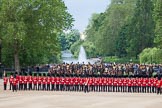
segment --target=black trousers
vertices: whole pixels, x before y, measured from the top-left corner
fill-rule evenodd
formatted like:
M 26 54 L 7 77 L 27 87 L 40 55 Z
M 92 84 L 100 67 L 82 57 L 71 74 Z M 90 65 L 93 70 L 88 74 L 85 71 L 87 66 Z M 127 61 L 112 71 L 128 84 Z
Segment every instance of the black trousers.
M 51 89 L 53 92 L 54 88 L 54 84 L 51 84 Z
M 41 84 L 38 84 L 38 90 L 41 90 Z
M 83 91 L 84 87 L 83 85 L 80 85 L 80 91 Z
M 10 85 L 10 90 L 11 90 L 13 86 L 11 82 Z
M 33 90 L 37 90 L 37 84 L 34 84 Z
M 50 91 L 50 84 L 47 84 L 47 91 Z
M 32 83 L 29 83 L 29 90 L 32 90 Z
M 21 83 L 19 83 L 19 90 L 23 90 L 23 84 Z
M 16 91 L 17 93 L 17 87 L 18 86 L 14 85 L 12 87 L 13 92 Z
M 46 84 L 43 84 L 42 86 L 42 90 L 46 90 Z
M 4 90 L 8 89 L 7 88 L 7 84 L 4 84 Z
M 84 88 L 84 92 L 86 92 L 84 93 L 89 92 L 88 89 L 88 85 L 85 85 Z
M 56 91 L 59 91 L 59 84 L 56 84 Z
M 64 91 L 64 85 L 62 84 L 60 84 L 60 90 L 63 91 Z
M 24 90 L 27 90 L 27 84 L 24 84 Z
M 132 86 L 128 86 L 128 92 L 132 92 L 131 87 Z
M 161 90 L 160 87 L 157 87 L 157 94 L 161 94 Z
M 79 85 L 75 85 L 75 91 L 79 91 Z

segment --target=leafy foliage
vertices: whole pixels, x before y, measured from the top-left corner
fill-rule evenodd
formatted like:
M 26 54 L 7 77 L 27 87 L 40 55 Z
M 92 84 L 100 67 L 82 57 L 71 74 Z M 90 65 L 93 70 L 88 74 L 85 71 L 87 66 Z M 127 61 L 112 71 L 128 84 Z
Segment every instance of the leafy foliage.
M 140 63 L 161 63 L 162 61 L 162 56 L 161 58 L 162 52 L 162 50 L 158 48 L 147 48 L 143 50 L 140 54 Z
M 72 22 L 73 20 L 71 15 L 67 12 L 67 8 L 62 0 L 47 0 L 49 1 L 41 0 L 0 0 L 1 4 L 0 9 L 0 38 L 2 41 L 3 48 L 2 51 L 2 55 L 3 63 L 7 66 L 11 66 L 15 65 L 15 69 L 16 71 L 20 71 L 20 66 L 35 65 L 35 64 L 48 63 L 50 62 L 51 58 L 56 58 L 57 60 L 60 54 L 60 48 L 57 36 L 58 33 L 71 27 L 72 26 Z

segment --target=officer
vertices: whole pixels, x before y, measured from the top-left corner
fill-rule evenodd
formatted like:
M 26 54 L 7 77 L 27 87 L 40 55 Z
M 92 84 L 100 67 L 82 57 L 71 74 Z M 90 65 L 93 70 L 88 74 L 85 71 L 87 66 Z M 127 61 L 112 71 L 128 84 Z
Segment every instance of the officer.
M 88 90 L 88 85 L 89 79 L 87 78 L 85 78 L 84 86 L 84 90 L 85 94 L 86 92 L 90 92 Z

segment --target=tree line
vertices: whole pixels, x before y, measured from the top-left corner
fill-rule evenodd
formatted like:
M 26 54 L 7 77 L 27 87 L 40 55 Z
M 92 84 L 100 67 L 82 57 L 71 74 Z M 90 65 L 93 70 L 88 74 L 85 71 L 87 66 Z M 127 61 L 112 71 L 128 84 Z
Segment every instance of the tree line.
M 144 54 L 142 56 L 141 52 L 144 53 L 144 49 L 149 48 L 153 49 L 153 47 L 155 47 L 160 51 L 162 52 L 161 50 L 162 42 L 162 4 L 161 0 L 112 0 L 110 5 L 108 7 L 105 12 L 97 14 L 98 13 L 94 13 L 91 18 L 85 32 L 86 36 L 86 41 L 83 43 L 86 43 L 85 47 L 94 46 L 95 48 L 95 52 L 92 51 L 94 50 L 87 50 L 90 56 L 98 55 L 101 56 L 116 56 L 120 58 L 127 57 L 127 58 L 131 58 L 133 57 L 138 59 L 139 57 L 141 62 L 151 62 L 146 60 L 143 60 Z

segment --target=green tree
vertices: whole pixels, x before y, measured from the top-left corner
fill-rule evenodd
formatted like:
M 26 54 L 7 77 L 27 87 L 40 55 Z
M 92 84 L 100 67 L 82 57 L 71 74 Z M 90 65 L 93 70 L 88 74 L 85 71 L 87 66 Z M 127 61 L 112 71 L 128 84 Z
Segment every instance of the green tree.
M 129 41 L 128 47 L 127 51 L 130 56 L 136 56 L 136 58 L 138 54 L 144 49 L 148 47 L 152 47 L 153 46 L 154 34 L 154 22 L 152 14 L 153 16 L 153 5 L 152 0 L 138 0 L 136 6 L 135 12 L 133 17 L 130 23 L 130 31 L 131 31 L 129 35 L 131 37 L 128 37 Z
M 19 72 L 20 70 L 20 66 L 22 66 L 22 64 L 26 65 L 42 63 L 41 61 L 47 61 L 47 58 L 49 58 L 53 56 L 53 55 L 57 55 L 56 56 L 60 54 L 60 47 L 58 42 L 57 37 L 58 32 L 62 32 L 64 30 L 69 28 L 73 24 L 71 24 L 73 20 L 71 15 L 67 12 L 67 8 L 62 0 L 55 0 L 57 1 L 51 0 L 46 1 L 38 0 L 5 0 L 0 0 L 1 4 L 0 13 L 0 25 L 2 29 L 0 31 L 3 47 L 3 60 L 5 64 L 6 59 L 9 59 L 11 63 L 12 62 L 14 57 L 14 59 L 15 71 Z M 8 60 L 6 64 L 9 62 Z
M 155 40 L 154 41 L 157 46 L 161 48 L 162 48 L 162 1 L 160 0 L 155 0 L 154 16 L 155 22 Z
M 70 30 L 70 31 L 66 33 L 64 32 L 59 34 L 58 37 L 59 41 L 61 45 L 61 49 L 62 51 L 65 50 L 69 50 L 72 45 L 80 39 L 80 34 L 79 30 L 74 29 Z

